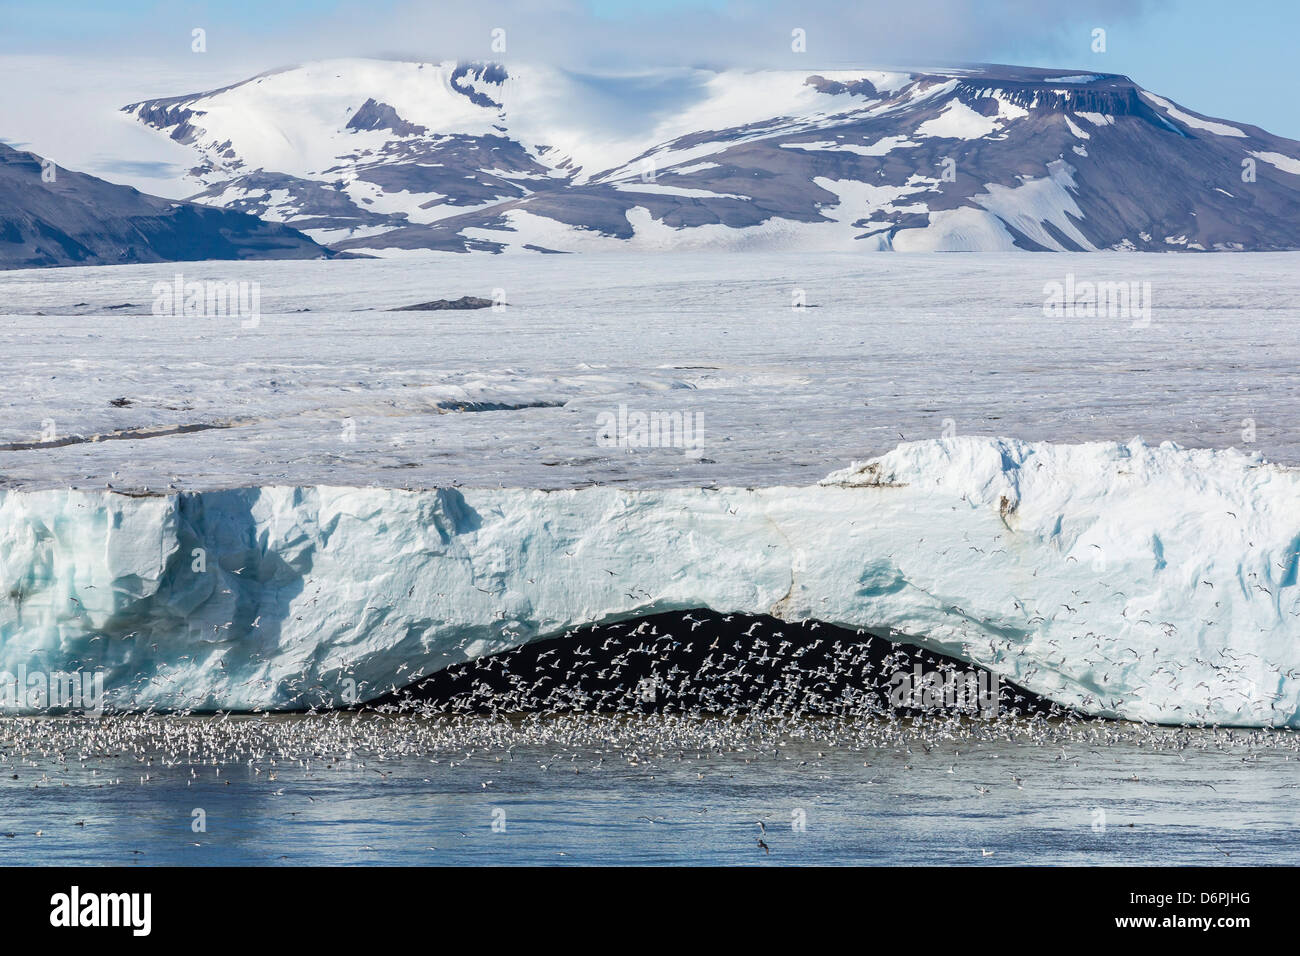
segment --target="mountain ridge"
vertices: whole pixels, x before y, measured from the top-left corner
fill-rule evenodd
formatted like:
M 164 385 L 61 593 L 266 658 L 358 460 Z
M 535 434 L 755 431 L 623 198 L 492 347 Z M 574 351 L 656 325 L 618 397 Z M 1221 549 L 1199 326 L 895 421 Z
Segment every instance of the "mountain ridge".
M 35 154 L 0 144 L 0 269 L 79 265 L 259 258 L 310 258 L 336 255 L 294 229 L 233 210 L 156 197 L 82 173 L 52 165 Z
M 901 250 L 1280 250 L 1300 247 L 1300 145 L 1255 127 L 1197 115 L 1117 74 L 995 65 L 920 71 L 717 71 L 681 69 L 598 75 L 487 63 L 350 60 L 321 61 L 277 70 L 210 92 L 129 103 L 122 111 L 196 150 L 196 164 L 185 173 L 196 200 L 285 222 L 333 249 L 388 255 L 430 251 L 573 251 L 620 248 L 782 248 Z

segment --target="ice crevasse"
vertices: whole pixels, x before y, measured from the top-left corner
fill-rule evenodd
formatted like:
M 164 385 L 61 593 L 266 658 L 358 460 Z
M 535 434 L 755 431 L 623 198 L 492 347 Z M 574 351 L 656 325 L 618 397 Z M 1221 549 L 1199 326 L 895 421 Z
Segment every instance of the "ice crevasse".
M 806 487 L 633 490 L 601 486 L 570 490 L 257 487 L 162 495 L 129 495 L 111 491 L 11 490 L 0 494 L 0 680 L 24 670 L 101 672 L 111 709 L 295 709 L 341 702 L 345 683 L 366 700 L 440 668 L 586 625 L 693 607 L 825 622 L 921 645 L 986 667 L 1014 683 L 1089 714 L 1172 723 L 1300 726 L 1300 472 L 1235 450 L 1193 450 L 1134 441 L 1070 445 L 960 436 L 907 444 Z

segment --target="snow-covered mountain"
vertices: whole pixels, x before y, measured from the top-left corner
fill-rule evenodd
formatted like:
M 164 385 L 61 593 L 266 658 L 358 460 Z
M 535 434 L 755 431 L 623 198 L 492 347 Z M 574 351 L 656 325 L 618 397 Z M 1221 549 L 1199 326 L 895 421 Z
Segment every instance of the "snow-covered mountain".
M 1256 250 L 1300 248 L 1300 144 L 1250 126 L 1202 117 L 1115 75 L 994 66 L 919 72 L 661 71 L 597 77 L 548 68 L 349 59 L 319 62 L 259 76 L 224 89 L 131 104 L 124 111 L 194 149 L 197 163 L 187 172 L 196 200 L 289 224 L 336 248 L 387 255 L 417 250 L 558 251 L 616 248 L 755 248 L 943 250 Z
M 253 258 L 322 258 L 331 254 L 298 231 L 281 224 L 267 223 L 234 209 L 224 209 L 158 198 L 78 172 L 50 165 L 40 157 L 0 144 L 0 269 L 53 266 Z

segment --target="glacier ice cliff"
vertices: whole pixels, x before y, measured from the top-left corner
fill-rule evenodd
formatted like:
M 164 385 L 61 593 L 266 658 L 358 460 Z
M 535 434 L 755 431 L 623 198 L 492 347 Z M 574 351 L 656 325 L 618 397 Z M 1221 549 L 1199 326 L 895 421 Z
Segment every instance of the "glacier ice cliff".
M 259 487 L 164 495 L 54 490 L 0 492 L 0 677 L 33 671 L 101 672 L 111 709 L 294 709 L 373 698 L 442 667 L 592 624 L 692 608 L 815 620 L 884 634 L 978 664 L 1021 686 L 1086 713 L 1171 723 L 1300 726 L 1300 472 L 1233 450 L 1192 450 L 1140 442 L 1071 445 L 964 437 L 909 443 L 806 487 L 629 490 L 602 486 L 566 490 Z

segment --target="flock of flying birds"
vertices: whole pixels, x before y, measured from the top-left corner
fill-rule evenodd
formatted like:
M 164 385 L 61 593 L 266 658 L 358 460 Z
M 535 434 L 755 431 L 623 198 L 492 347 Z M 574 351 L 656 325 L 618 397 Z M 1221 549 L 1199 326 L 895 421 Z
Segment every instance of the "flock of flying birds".
M 959 745 L 964 741 L 1004 739 L 1056 748 L 1078 739 L 1094 744 L 1135 737 L 1162 748 L 1251 744 L 1300 751 L 1300 736 L 1289 731 L 1172 727 L 1091 718 L 983 674 L 961 662 L 913 646 L 816 623 L 693 611 L 576 629 L 562 637 L 458 664 L 402 685 L 400 673 L 381 696 L 366 704 L 294 714 L 158 713 L 0 719 L 0 766 L 19 776 L 32 756 L 49 766 L 68 768 L 94 754 L 130 755 L 145 765 L 217 765 L 239 763 L 267 769 L 277 760 L 316 762 L 336 768 L 358 759 L 395 759 L 416 754 L 507 752 L 522 746 L 603 747 L 634 762 L 640 754 L 695 750 L 714 752 L 757 751 L 790 737 L 856 749 Z M 918 675 L 928 675 L 931 698 L 906 692 Z
M 533 774 L 624 774 L 692 783 L 738 763 L 761 764 L 829 777 L 859 760 L 872 785 L 880 761 L 907 772 L 923 760 L 935 771 L 939 760 L 975 801 L 1001 789 L 1024 790 L 1027 781 L 1012 771 L 990 773 L 987 763 L 967 765 L 963 757 L 1004 741 L 1040 749 L 1041 763 L 1075 767 L 1086 750 L 1098 754 L 1119 743 L 1177 756 L 1206 750 L 1257 761 L 1262 751 L 1300 760 L 1300 735 L 1287 731 L 1164 726 L 1087 717 L 1006 684 L 974 682 L 968 665 L 912 646 L 819 624 L 695 611 L 577 629 L 564 637 L 463 663 L 410 683 L 366 705 L 295 714 L 157 713 L 0 719 L 0 787 L 33 788 L 148 786 L 165 779 L 190 785 L 253 787 L 270 799 L 353 781 L 427 783 L 433 773 L 461 773 L 486 794 L 494 791 L 503 763 L 527 762 Z M 988 697 L 898 698 L 899 676 L 935 675 L 932 687 L 988 687 Z M 760 818 L 751 846 L 764 858 L 773 851 L 773 838 Z M 0 838 L 31 838 L 32 834 L 3 829 Z

